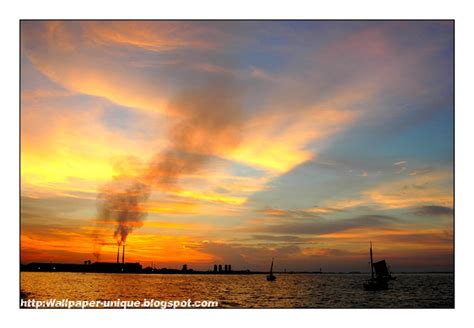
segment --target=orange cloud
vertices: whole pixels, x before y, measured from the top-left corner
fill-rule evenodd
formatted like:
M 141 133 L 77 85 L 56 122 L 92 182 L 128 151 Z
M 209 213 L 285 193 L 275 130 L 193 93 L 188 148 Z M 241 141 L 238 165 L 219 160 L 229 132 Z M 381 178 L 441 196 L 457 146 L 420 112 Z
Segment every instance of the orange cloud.
M 273 173 L 281 174 L 312 158 L 315 154 L 305 148 L 310 142 L 321 139 L 337 132 L 353 121 L 356 116 L 354 112 L 316 107 L 300 110 L 271 113 L 266 112 L 250 121 L 244 128 L 244 138 L 240 146 L 227 157 L 232 160 L 267 170 Z
M 64 22 L 27 22 L 22 24 L 22 52 L 40 72 L 53 81 L 71 91 L 89 95 L 103 97 L 115 103 L 130 107 L 153 112 L 165 112 L 166 99 L 157 81 L 143 76 L 140 72 L 129 65 L 110 60 L 100 52 L 97 44 L 87 41 L 90 35 L 82 36 L 73 33 L 72 25 Z M 76 51 L 78 47 L 82 51 Z
M 387 208 L 400 208 L 430 204 L 435 204 L 452 207 L 453 203 L 452 186 L 450 187 L 442 184 L 452 179 L 452 172 L 441 172 L 431 174 L 411 176 L 405 179 L 375 187 L 363 193 L 368 201 Z
M 339 210 L 344 210 L 359 206 L 379 206 L 388 209 L 392 209 L 412 207 L 426 205 L 436 205 L 452 207 L 453 203 L 452 185 L 450 183 L 452 176 L 452 172 L 448 171 L 434 172 L 421 175 L 414 175 L 410 174 L 402 179 L 390 182 L 385 182 L 381 184 L 362 191 L 358 197 L 348 199 L 332 200 L 324 202 L 324 207 L 333 208 Z
M 174 50 L 183 48 L 204 49 L 214 48 L 215 44 L 209 39 L 205 40 L 196 38 L 197 34 L 204 33 L 203 27 L 194 26 L 188 29 L 185 24 L 169 21 L 155 22 L 151 25 L 149 22 L 133 21 L 122 21 L 118 22 L 110 21 L 108 22 L 81 22 L 81 25 L 87 38 L 93 42 L 103 45 L 115 44 L 124 45 L 146 49 L 146 50 L 160 52 Z
M 98 183 L 105 181 L 115 174 L 114 159 L 129 156 L 140 158 L 147 154 L 147 149 L 160 147 L 154 142 L 133 139 L 117 132 L 113 132 L 106 128 L 101 121 L 102 112 L 100 107 L 90 108 L 83 110 L 44 104 L 24 99 L 22 93 L 21 138 L 21 167 L 22 183 L 31 187 L 36 186 L 48 189 L 65 190 L 72 190 L 94 192 Z
M 132 227 L 150 227 L 163 229 L 168 230 L 205 230 L 210 229 L 209 225 L 201 223 L 182 223 L 163 221 L 153 221 L 147 220 L 143 222 L 132 222 L 126 223 Z M 105 225 L 108 226 L 114 226 L 118 223 L 116 221 L 106 220 L 95 220 L 96 223 L 101 226 Z

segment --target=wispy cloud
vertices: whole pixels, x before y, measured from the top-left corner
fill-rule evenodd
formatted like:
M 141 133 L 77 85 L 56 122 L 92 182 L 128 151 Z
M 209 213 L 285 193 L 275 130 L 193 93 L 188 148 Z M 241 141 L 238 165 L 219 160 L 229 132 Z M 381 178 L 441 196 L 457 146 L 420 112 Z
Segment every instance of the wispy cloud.
M 453 208 L 443 206 L 429 205 L 424 205 L 426 206 L 422 206 L 415 209 L 415 213 L 418 215 L 431 216 L 452 216 L 454 213 Z
M 319 217 L 315 215 L 311 218 L 304 214 L 291 212 L 288 212 L 285 218 L 288 219 L 292 218 L 294 220 L 287 220 L 283 223 L 269 224 L 247 228 L 249 231 L 288 234 L 304 234 L 322 235 L 330 233 L 339 232 L 356 228 L 371 228 L 379 226 L 388 227 L 401 221 L 398 218 L 384 215 L 362 215 L 354 218 L 338 219 L 327 219 Z M 302 220 L 302 218 L 307 218 L 306 220 Z

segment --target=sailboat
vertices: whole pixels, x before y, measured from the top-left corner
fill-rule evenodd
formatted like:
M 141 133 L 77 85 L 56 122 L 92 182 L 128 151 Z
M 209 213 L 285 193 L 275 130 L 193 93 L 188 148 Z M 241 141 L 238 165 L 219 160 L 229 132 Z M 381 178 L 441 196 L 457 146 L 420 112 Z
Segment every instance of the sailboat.
M 272 258 L 271 269 L 270 267 L 270 272 L 267 276 L 267 281 L 275 281 L 277 276 L 273 275 L 273 266 L 274 258 Z
M 392 276 L 388 266 L 385 260 L 383 260 L 373 263 L 374 270 L 375 272 L 375 276 L 382 279 L 389 280 L 394 280 L 397 278 L 393 276 Z
M 374 263 L 373 258 L 372 244 L 370 241 L 370 256 L 371 274 L 371 278 L 363 284 L 364 289 L 369 290 L 381 290 L 388 289 L 388 281 L 396 279 L 397 278 L 392 276 L 388 268 L 385 259 Z

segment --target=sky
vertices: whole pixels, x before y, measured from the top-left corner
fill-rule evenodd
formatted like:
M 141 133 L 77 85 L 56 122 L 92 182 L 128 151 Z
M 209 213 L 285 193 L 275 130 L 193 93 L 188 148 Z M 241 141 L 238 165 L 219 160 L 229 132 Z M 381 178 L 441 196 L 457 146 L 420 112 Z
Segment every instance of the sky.
M 453 22 L 447 21 L 21 21 L 21 263 L 36 261 L 78 263 L 88 260 L 115 261 L 117 244 L 125 244 L 127 261 L 155 267 L 209 269 L 215 264 L 231 264 L 233 269 L 267 270 L 273 257 L 276 271 L 367 271 L 369 242 L 374 244 L 374 260 L 386 259 L 394 271 L 453 271 Z

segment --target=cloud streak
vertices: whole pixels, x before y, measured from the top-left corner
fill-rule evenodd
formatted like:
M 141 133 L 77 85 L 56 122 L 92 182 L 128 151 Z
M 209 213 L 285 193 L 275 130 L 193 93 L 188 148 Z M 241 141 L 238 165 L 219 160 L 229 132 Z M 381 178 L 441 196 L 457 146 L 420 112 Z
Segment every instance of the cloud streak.
M 363 215 L 352 218 L 346 219 L 331 220 L 318 217 L 312 219 L 308 219 L 308 213 L 304 213 L 303 216 L 299 213 L 289 212 L 283 217 L 288 222 L 276 224 L 268 224 L 264 226 L 254 227 L 247 228 L 250 231 L 259 232 L 278 233 L 282 234 L 321 235 L 338 232 L 342 232 L 348 230 L 358 228 L 389 227 L 398 223 L 400 223 L 400 219 L 391 216 L 383 215 Z M 302 219 L 306 217 L 306 221 Z
M 418 215 L 427 216 L 452 216 L 454 213 L 453 208 L 441 206 L 432 205 L 428 205 L 426 206 L 422 206 L 415 209 L 415 213 Z

